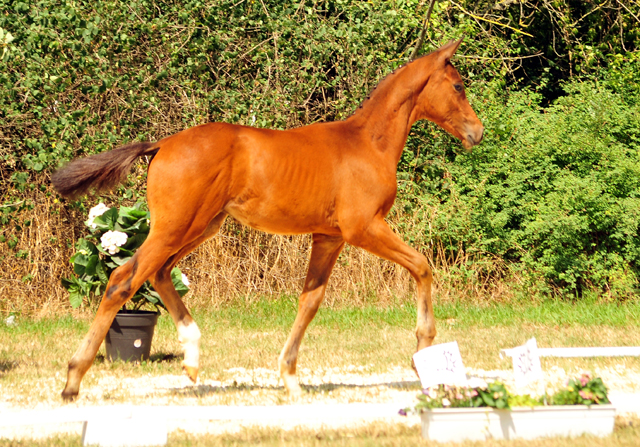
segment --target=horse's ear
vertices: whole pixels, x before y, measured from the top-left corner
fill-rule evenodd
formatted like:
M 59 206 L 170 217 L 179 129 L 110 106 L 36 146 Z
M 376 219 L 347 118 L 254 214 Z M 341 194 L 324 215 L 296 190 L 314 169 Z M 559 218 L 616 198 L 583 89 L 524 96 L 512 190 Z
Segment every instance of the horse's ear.
M 459 40 L 450 42 L 439 49 L 440 56 L 444 61 L 445 63 L 449 62 L 451 58 L 458 48 L 462 42 L 464 37 Z

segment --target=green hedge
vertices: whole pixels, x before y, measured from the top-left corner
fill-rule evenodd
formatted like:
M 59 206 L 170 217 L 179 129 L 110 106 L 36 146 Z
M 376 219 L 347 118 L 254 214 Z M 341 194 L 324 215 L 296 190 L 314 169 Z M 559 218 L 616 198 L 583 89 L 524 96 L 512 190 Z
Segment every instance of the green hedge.
M 438 247 L 446 259 L 472 259 L 473 265 L 459 266 L 462 277 L 474 269 L 484 275 L 496 275 L 495 262 L 522 273 L 541 291 L 580 295 L 585 289 L 628 297 L 638 285 L 637 161 L 639 64 L 637 54 L 640 4 L 600 6 L 599 2 L 468 2 L 436 1 L 422 52 L 465 34 L 466 38 L 455 62 L 468 83 L 470 100 L 487 126 L 487 139 L 470 154 L 459 153 L 460 144 L 427 122 L 415 125 L 399 168 L 400 200 L 396 209 L 410 214 L 410 220 L 399 225 L 409 241 L 426 251 Z M 429 2 L 415 0 L 377 1 L 264 0 L 224 1 L 0 1 L 0 202 L 0 240 L 12 250 L 17 232 L 31 221 L 29 213 L 41 196 L 54 194 L 47 182 L 50 172 L 67 159 L 114 148 L 131 140 L 154 140 L 206 121 L 223 121 L 266 127 L 285 128 L 348 117 L 383 76 L 409 60 L 421 29 Z M 118 192 L 118 199 L 144 196 L 144 174 Z M 64 206 L 85 208 L 82 200 Z
M 425 208 L 433 214 L 423 218 L 430 221 L 430 231 L 452 258 L 461 258 L 463 252 L 475 260 L 499 259 L 528 278 L 527 286 L 536 285 L 536 291 L 557 292 L 579 296 L 588 289 L 625 299 L 636 294 L 640 270 L 640 113 L 638 93 L 617 92 L 611 87 L 616 81 L 605 77 L 604 82 L 578 82 L 565 85 L 566 95 L 544 108 L 539 104 L 544 100 L 539 94 L 526 90 L 497 95 L 490 89 L 479 91 L 477 97 L 487 129 L 485 140 L 469 154 L 460 154 L 450 150 L 455 144 L 449 137 L 434 138 L 429 151 L 416 156 L 417 150 L 406 152 L 403 162 L 405 209 L 409 211 Z M 640 81 L 640 60 L 636 60 L 634 86 Z

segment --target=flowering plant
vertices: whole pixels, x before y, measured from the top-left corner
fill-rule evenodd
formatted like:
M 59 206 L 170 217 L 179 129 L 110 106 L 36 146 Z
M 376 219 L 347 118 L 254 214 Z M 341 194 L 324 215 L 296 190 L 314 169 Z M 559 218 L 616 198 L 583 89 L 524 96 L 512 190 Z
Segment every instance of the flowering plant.
M 483 387 L 474 387 L 441 385 L 425 389 L 417 396 L 418 402 L 413 409 L 404 409 L 404 415 L 408 412 L 415 412 L 419 413 L 425 410 L 435 408 L 490 407 L 504 409 L 509 408 L 509 399 L 510 395 L 504 385 L 498 382 L 492 382 Z
M 444 385 L 425 389 L 417 396 L 418 402 L 414 407 L 400 410 L 400 414 L 405 415 L 409 413 L 420 413 L 426 410 L 436 408 L 487 407 L 499 409 L 509 409 L 515 407 L 531 407 L 545 405 L 585 405 L 608 404 L 607 389 L 600 378 L 592 378 L 590 374 L 584 372 L 579 379 L 572 379 L 567 382 L 567 386 L 551 396 L 546 395 L 536 398 L 529 395 L 516 395 L 509 393 L 504 385 L 498 382 L 494 382 L 480 387 L 460 387 Z
M 569 380 L 564 388 L 561 389 L 550 398 L 553 405 L 583 405 L 606 404 L 610 403 L 607 394 L 607 389 L 600 377 L 594 378 L 588 373 L 583 373 L 580 378 Z
M 85 224 L 89 229 L 89 234 L 77 241 L 75 254 L 70 258 L 75 274 L 72 278 L 63 278 L 62 284 L 69 292 L 70 304 L 75 308 L 79 307 L 85 299 L 100 298 L 105 290 L 112 271 L 129 260 L 145 240 L 149 232 L 149 212 L 143 209 L 143 203 L 138 203 L 132 207 L 108 207 L 101 203 L 89 210 L 89 216 Z M 139 309 L 146 304 L 152 304 L 157 307 L 165 307 L 159 295 L 147 280 L 131 299 L 134 309 Z M 173 283 L 180 296 L 184 296 L 188 291 L 188 279 L 178 268 L 174 268 L 171 273 Z

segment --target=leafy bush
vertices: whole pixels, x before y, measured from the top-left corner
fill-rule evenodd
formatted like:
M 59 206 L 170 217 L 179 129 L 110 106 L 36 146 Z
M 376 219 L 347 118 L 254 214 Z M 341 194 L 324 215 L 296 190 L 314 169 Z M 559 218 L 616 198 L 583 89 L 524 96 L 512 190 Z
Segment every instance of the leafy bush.
M 427 409 L 436 408 L 489 407 L 499 409 L 508 409 L 510 396 L 504 385 L 498 382 L 494 382 L 482 387 L 473 387 L 440 385 L 436 387 L 425 389 L 417 396 L 418 400 L 418 404 L 412 409 L 406 409 L 405 412 L 410 411 L 420 412 Z
M 640 158 L 640 114 L 636 104 L 627 102 L 627 98 L 590 81 L 565 85 L 566 94 L 544 109 L 540 104 L 542 96 L 530 91 L 511 92 L 500 96 L 491 91 L 477 93 L 476 103 L 484 104 L 482 112 L 486 128 L 486 139 L 469 154 L 458 154 L 450 150 L 449 137 L 441 135 L 433 142 L 431 151 L 405 152 L 402 162 L 404 171 L 412 174 L 406 181 L 402 196 L 409 211 L 428 201 L 426 209 L 431 210 L 428 226 L 433 243 L 442 246 L 450 259 L 465 258 L 459 253 L 465 253 L 474 259 L 473 265 L 482 265 L 483 260 L 501 259 L 530 280 L 526 284 L 537 286 L 532 290 L 578 296 L 591 289 L 622 300 L 635 295 L 640 274 Z
M 63 285 L 68 291 L 71 305 L 75 308 L 79 307 L 85 299 L 99 299 L 104 293 L 112 271 L 129 260 L 146 239 L 149 232 L 149 212 L 142 209 L 142 204 L 138 203 L 133 207 L 108 208 L 101 203 L 90 211 L 89 218 L 85 223 L 90 230 L 89 235 L 76 241 L 76 253 L 70 258 L 75 276 L 62 280 Z M 134 309 L 138 309 L 148 303 L 165 308 L 160 296 L 147 281 L 135 294 L 131 300 Z M 177 267 L 171 271 L 172 281 L 179 295 L 184 296 L 188 291 L 188 281 Z

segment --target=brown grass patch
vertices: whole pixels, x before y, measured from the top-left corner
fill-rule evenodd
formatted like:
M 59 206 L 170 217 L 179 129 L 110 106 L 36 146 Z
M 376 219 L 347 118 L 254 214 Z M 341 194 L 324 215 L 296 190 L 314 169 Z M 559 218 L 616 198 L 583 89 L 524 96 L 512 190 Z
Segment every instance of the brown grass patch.
M 67 203 L 58 203 L 55 194 L 36 191 L 27 208 L 17 214 L 12 224 L 0 227 L 0 235 L 6 241 L 0 244 L 0 297 L 0 314 L 20 313 L 38 316 L 54 315 L 69 312 L 68 294 L 61 286 L 60 279 L 71 275 L 70 257 L 76 240 L 88 233 L 84 223 L 86 212 Z M 187 305 L 209 307 L 239 296 L 263 296 L 289 294 L 297 295 L 302 288 L 310 252 L 310 235 L 289 236 L 269 235 L 243 226 L 229 217 L 219 234 L 203 244 L 179 264 L 190 280 L 193 289 L 185 299 Z M 462 297 L 474 301 L 503 301 L 513 298 L 515 278 L 506 266 L 497 261 L 485 262 L 471 278 L 459 274 L 458 267 L 470 265 L 472 259 L 461 250 L 456 258 L 448 256 L 430 232 L 431 222 L 393 210 L 389 218 L 390 225 L 402 236 L 412 237 L 412 245 L 428 257 L 434 269 L 434 292 L 440 301 Z M 326 300 L 327 305 L 346 303 L 355 304 L 373 301 L 384 305 L 400 300 L 413 299 L 414 281 L 402 267 L 374 256 L 363 250 L 347 245 L 341 254 L 329 283 Z M 102 200 L 110 205 L 117 203 L 116 197 L 111 196 Z M 136 175 L 143 178 L 144 166 L 138 165 Z M 431 216 L 429 209 L 422 209 L 419 216 Z

